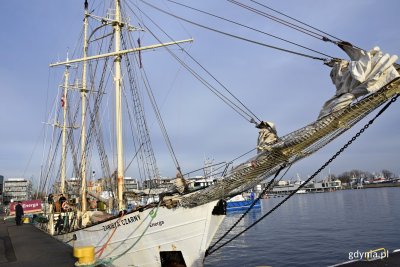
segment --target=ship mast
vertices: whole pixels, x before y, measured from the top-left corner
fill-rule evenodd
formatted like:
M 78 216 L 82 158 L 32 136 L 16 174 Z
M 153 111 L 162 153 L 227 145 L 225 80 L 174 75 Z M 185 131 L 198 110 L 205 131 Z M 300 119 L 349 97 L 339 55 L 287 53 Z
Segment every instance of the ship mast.
M 87 0 L 85 0 L 84 7 L 85 7 L 84 26 L 83 51 L 82 79 L 81 100 L 81 110 L 82 108 L 81 117 L 81 199 L 82 197 L 81 206 L 81 211 L 84 212 L 87 210 L 86 189 L 86 129 L 86 103 L 87 83 L 86 79 L 87 65 L 87 60 L 86 62 L 88 44 L 87 40 L 88 18 L 88 4 Z
M 69 79 L 69 71 L 70 65 L 66 63 L 65 67 L 66 67 L 64 74 L 64 88 L 62 101 L 63 115 L 62 137 L 62 146 L 61 167 L 61 184 L 60 188 L 61 194 L 64 194 L 65 190 L 66 167 L 66 134 L 67 124 L 66 126 L 67 120 L 67 107 L 68 109 L 67 102 L 67 95 Z M 68 62 L 68 57 L 67 60 Z
M 115 47 L 114 51 L 119 55 L 116 56 L 114 61 L 115 79 L 115 89 L 116 111 L 116 131 L 117 153 L 117 187 L 118 209 L 123 210 L 124 209 L 123 196 L 124 170 L 123 153 L 122 130 L 122 110 L 121 103 L 122 105 L 121 94 L 121 59 L 122 55 L 119 54 L 121 42 L 120 35 L 121 37 L 121 23 L 120 4 L 120 0 L 115 0 L 115 20 L 113 24 L 114 30 Z
M 146 50 L 152 50 L 158 48 L 194 41 L 191 39 L 161 43 L 153 45 L 121 50 L 121 29 L 126 24 L 122 22 L 120 0 L 115 0 L 115 17 L 112 21 L 108 18 L 104 18 L 105 25 L 113 24 L 115 44 L 113 52 L 90 56 L 87 55 L 88 45 L 88 39 L 87 35 L 88 25 L 88 19 L 91 15 L 88 11 L 88 7 L 87 0 L 85 0 L 84 36 L 83 58 L 53 63 L 48 66 L 53 67 L 64 65 L 69 65 L 74 63 L 83 62 L 82 73 L 81 108 L 82 108 L 81 131 L 81 183 L 82 181 L 81 194 L 82 199 L 81 212 L 87 211 L 86 193 L 86 121 L 86 107 L 87 81 L 86 83 L 87 62 L 93 60 L 109 57 L 114 57 L 114 77 L 115 85 L 116 117 L 117 173 L 117 186 L 118 210 L 124 210 L 123 196 L 124 174 L 122 127 L 122 90 L 121 67 L 121 60 L 122 56 L 128 54 Z M 128 25 L 128 28 L 135 29 L 134 27 Z

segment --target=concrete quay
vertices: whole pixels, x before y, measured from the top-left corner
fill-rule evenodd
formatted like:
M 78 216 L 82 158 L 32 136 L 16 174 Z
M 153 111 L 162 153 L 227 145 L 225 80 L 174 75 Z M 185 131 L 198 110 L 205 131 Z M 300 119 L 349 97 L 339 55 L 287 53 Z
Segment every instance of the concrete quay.
M 20 226 L 16 226 L 14 221 L 12 220 L 3 221 L 3 218 L 0 218 L 0 266 L 21 267 L 41 267 L 46 266 L 69 267 L 73 267 L 76 260 L 73 256 L 73 248 L 50 236 L 30 224 L 24 224 Z

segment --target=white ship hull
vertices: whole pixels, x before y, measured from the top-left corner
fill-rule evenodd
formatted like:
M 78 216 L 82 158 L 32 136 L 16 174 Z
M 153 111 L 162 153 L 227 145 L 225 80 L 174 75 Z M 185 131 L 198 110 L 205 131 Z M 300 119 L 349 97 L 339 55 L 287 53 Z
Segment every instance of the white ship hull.
M 84 229 L 61 235 L 55 236 L 59 239 L 65 242 L 72 239 L 74 233 L 77 241 L 69 242 L 72 247 L 90 246 L 94 246 L 97 253 L 106 243 L 106 247 L 100 259 L 116 259 L 111 263 L 115 266 L 161 266 L 161 251 L 163 256 L 169 256 L 169 252 L 177 253 L 181 252 L 186 266 L 203 266 L 205 253 L 225 216 L 223 215 L 212 215 L 213 208 L 219 201 L 216 201 L 192 208 L 181 208 L 170 209 L 163 207 L 134 212 L 126 215 L 120 218 L 110 220 Z M 149 213 L 153 210 L 157 212 L 153 219 Z

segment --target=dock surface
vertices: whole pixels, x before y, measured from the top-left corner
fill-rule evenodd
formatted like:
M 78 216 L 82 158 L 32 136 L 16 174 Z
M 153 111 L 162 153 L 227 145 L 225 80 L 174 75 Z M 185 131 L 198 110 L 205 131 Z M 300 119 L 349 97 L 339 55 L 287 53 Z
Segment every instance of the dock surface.
M 1 217 L 0 224 L 0 266 L 21 267 L 41 267 L 45 266 L 72 267 L 76 261 L 72 254 L 74 250 L 69 246 L 36 228 L 35 226 L 28 224 L 24 224 L 20 226 L 16 226 L 13 220 L 3 222 L 5 221 Z

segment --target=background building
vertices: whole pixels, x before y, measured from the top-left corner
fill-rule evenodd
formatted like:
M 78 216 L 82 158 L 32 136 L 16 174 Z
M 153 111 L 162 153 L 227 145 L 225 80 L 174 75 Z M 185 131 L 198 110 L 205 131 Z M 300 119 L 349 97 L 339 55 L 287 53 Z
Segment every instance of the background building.
M 5 181 L 4 180 L 3 195 L 3 203 L 7 204 L 12 201 L 18 201 L 31 200 L 32 196 L 32 185 L 31 181 L 28 180 L 23 178 L 10 178 Z
M 80 195 L 81 188 L 80 183 L 80 179 L 73 177 L 66 180 L 66 191 L 67 195 L 71 198 L 78 198 Z
M 0 175 L 0 195 L 4 194 L 3 193 L 3 188 L 4 176 Z
M 173 185 L 173 179 L 169 178 L 156 178 L 154 179 L 144 180 L 143 183 L 143 189 L 163 189 L 168 188 Z
M 137 179 L 135 179 L 131 177 L 124 177 L 124 192 L 134 192 L 134 191 L 139 189 L 139 185 Z
M 3 200 L 3 188 L 4 176 L 0 175 L 0 201 L 2 204 Z

